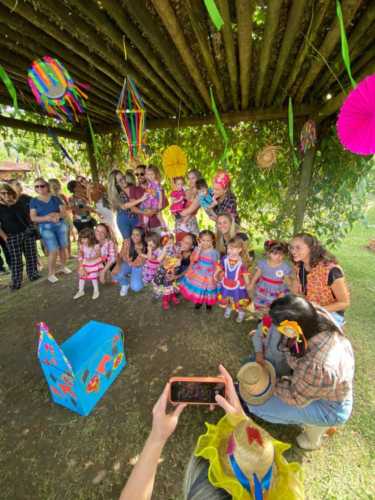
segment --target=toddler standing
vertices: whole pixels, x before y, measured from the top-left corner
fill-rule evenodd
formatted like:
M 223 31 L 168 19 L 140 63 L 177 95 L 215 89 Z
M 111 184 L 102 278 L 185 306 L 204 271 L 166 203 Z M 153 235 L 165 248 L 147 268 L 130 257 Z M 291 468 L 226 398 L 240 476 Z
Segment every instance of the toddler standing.
M 199 244 L 191 256 L 190 260 L 191 264 L 185 274 L 182 278 L 179 285 L 180 291 L 184 298 L 195 304 L 195 309 L 200 309 L 204 303 L 208 312 L 211 310 L 213 305 L 217 302 L 218 288 L 215 278 L 216 269 L 219 262 L 219 254 L 215 248 L 215 236 L 213 232 L 209 230 L 204 230 L 199 233 Z
M 241 323 L 245 317 L 245 308 L 250 302 L 247 288 L 250 288 L 250 273 L 249 269 L 250 263 L 250 257 L 246 254 L 245 243 L 241 237 L 237 236 L 228 241 L 227 247 L 227 255 L 221 258 L 221 261 L 215 276 L 218 281 L 221 275 L 221 288 L 219 296 L 220 302 L 226 306 L 224 316 L 225 318 L 229 319 L 233 309 L 238 312 L 236 322 Z
M 254 306 L 256 311 L 266 311 L 274 300 L 289 292 L 292 287 L 292 269 L 285 260 L 288 253 L 288 248 L 287 244 L 280 241 L 269 240 L 264 243 L 266 258 L 259 261 L 254 275 L 250 284 L 250 291 L 255 287 L 254 296 Z
M 77 299 L 85 295 L 84 287 L 87 280 L 92 282 L 94 292 L 92 297 L 93 301 L 99 297 L 99 291 L 98 280 L 99 274 L 103 267 L 102 262 L 101 250 L 95 236 L 94 230 L 91 228 L 86 228 L 80 231 L 78 240 L 79 246 L 79 251 L 78 258 L 79 264 L 78 268 L 79 278 L 79 289 L 73 298 Z

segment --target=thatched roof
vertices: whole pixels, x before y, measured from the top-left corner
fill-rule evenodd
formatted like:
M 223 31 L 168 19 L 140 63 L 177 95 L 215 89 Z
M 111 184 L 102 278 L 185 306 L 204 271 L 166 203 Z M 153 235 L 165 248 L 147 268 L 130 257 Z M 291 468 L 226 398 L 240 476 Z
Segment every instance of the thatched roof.
M 115 111 L 124 76 L 129 75 L 134 78 L 145 101 L 149 126 L 166 126 L 177 122 L 177 116 L 181 113 L 181 124 L 199 124 L 213 119 L 208 89 L 212 85 L 218 107 L 228 120 L 260 118 L 279 118 L 286 115 L 286 99 L 292 95 L 297 115 L 309 115 L 323 110 L 326 115 L 335 112 L 344 95 L 336 77 L 347 88 L 349 84 L 340 55 L 340 33 L 333 0 L 215 0 L 225 24 L 220 32 L 215 29 L 201 0 L 0 0 L 0 63 L 16 84 L 21 108 L 40 112 L 27 85 L 27 70 L 33 60 L 48 54 L 59 58 L 77 81 L 90 83 L 88 107 L 96 131 L 106 131 L 119 127 Z M 375 0 L 341 0 L 351 54 L 354 77 L 358 79 L 375 71 Z M 0 83 L 0 103 L 11 103 L 4 87 Z M 332 94 L 333 100 L 326 102 L 326 94 Z M 128 59 L 124 58 L 124 39 Z

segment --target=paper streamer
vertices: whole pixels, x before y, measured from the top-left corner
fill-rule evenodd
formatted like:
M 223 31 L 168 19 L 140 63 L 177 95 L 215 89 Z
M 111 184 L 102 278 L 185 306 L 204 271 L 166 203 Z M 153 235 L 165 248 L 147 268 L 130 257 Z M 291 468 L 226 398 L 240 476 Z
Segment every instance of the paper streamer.
M 221 16 L 220 12 L 217 7 L 214 0 L 204 0 L 205 6 L 213 23 L 219 32 L 224 24 L 224 22 Z
M 57 137 L 54 132 L 50 129 L 48 129 L 48 134 L 52 139 L 55 145 L 62 151 L 63 155 L 67 160 L 73 164 L 74 164 L 74 162 L 64 147 L 59 141 Z
M 351 71 L 351 64 L 348 41 L 346 34 L 343 16 L 340 1 L 336 0 L 336 11 L 339 23 L 340 30 L 341 44 L 341 48 L 342 58 L 350 80 L 352 87 L 355 88 L 356 86 L 356 82 L 353 77 Z
M 7 73 L 1 65 L 0 66 L 0 77 L 7 89 L 13 101 L 13 107 L 16 113 L 18 110 L 17 93 L 14 85 Z
M 295 152 L 294 145 L 294 117 L 292 99 L 293 98 L 289 97 L 288 102 L 288 129 L 290 144 L 291 144 L 293 161 L 296 167 L 298 167 L 299 163 Z
M 98 161 L 99 156 L 98 152 L 98 148 L 97 143 L 92 125 L 88 112 L 87 115 L 87 119 L 89 127 L 91 137 L 94 151 L 94 154 L 97 161 Z
M 229 139 L 223 123 L 218 110 L 216 104 L 212 90 L 212 86 L 210 89 L 211 107 L 215 117 L 216 121 L 216 125 L 219 132 L 223 139 L 224 145 L 224 151 L 220 159 L 221 161 L 225 162 L 225 161 L 227 154 L 227 150 Z

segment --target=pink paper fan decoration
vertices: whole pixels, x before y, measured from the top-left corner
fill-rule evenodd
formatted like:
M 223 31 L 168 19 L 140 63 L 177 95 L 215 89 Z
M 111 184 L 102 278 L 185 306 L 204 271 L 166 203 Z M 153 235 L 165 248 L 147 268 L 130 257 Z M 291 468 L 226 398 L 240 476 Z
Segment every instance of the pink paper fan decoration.
M 367 77 L 356 86 L 349 94 L 345 100 L 340 110 L 337 125 L 337 131 L 339 139 L 344 148 L 356 154 L 363 155 L 368 155 L 375 154 L 375 74 Z

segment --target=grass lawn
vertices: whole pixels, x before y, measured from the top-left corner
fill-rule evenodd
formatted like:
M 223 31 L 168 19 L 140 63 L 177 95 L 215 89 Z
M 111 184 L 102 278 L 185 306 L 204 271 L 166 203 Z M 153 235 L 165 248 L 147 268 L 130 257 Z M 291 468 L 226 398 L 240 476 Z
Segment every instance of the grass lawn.
M 220 361 L 235 375 L 240 366 L 240 362 L 250 351 L 247 333 L 253 324 L 249 322 L 239 325 L 224 320 L 220 308 L 208 315 L 203 311 L 195 314 L 190 304 L 185 303 L 165 313 L 153 302 L 148 291 L 121 299 L 115 286 L 102 287 L 100 300 L 93 302 L 89 294 L 78 301 L 72 301 L 76 286 L 76 276 L 63 276 L 59 284 L 51 285 L 45 281 L 29 284 L 16 293 L 0 290 L 1 357 L 0 416 L 0 498 L 6 500 L 82 500 L 117 499 L 135 458 L 140 452 L 150 427 L 152 407 L 166 381 L 172 374 L 189 375 L 215 375 Z M 323 448 L 314 452 L 303 452 L 294 445 L 298 429 L 274 425 L 263 425 L 276 437 L 293 445 L 287 456 L 302 463 L 305 471 L 306 498 L 310 500 L 375 499 L 373 475 L 375 468 L 375 402 L 373 381 L 375 377 L 375 300 L 375 254 L 363 249 L 368 239 L 375 235 L 375 207 L 369 213 L 369 228 L 359 224 L 335 252 L 346 273 L 352 296 L 352 306 L 347 315 L 346 333 L 352 340 L 356 356 L 355 402 L 353 415 L 348 424 L 327 440 Z M 36 357 L 37 336 L 34 323 L 43 319 L 49 324 L 57 340 L 61 342 L 91 318 L 116 324 L 126 330 L 126 347 L 129 364 L 89 417 L 81 417 L 52 403 Z M 179 500 L 184 469 L 197 438 L 204 430 L 204 421 L 215 422 L 222 414 L 220 409 L 211 413 L 206 410 L 190 407 L 183 413 L 178 429 L 166 447 L 159 469 L 153 499 L 158 500 Z

